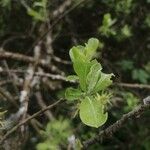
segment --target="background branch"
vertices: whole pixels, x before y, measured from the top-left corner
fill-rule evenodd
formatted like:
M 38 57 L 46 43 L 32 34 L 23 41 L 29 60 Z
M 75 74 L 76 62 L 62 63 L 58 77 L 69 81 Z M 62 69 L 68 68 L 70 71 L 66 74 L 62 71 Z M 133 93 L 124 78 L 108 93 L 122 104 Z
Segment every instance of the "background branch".
M 21 126 L 33 119 L 46 111 L 52 108 L 57 105 L 61 102 L 63 102 L 63 101 L 61 98 L 60 100 L 46 107 L 35 113 L 31 116 L 25 119 L 21 122 L 15 126 L 10 130 L 6 133 L 0 141 L 0 145 L 1 144 L 14 132 Z

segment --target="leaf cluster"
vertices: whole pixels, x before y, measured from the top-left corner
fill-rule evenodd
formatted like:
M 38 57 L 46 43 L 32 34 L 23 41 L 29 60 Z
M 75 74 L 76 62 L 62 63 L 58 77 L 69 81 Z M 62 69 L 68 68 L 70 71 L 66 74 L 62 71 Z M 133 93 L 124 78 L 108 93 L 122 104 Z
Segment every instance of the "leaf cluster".
M 71 101 L 78 100 L 79 102 L 79 114 L 82 121 L 84 123 L 89 126 L 96 127 L 98 127 L 102 125 L 106 122 L 108 114 L 105 111 L 105 107 L 106 103 L 101 101 L 101 98 L 104 94 L 100 95 L 100 92 L 104 90 L 110 85 L 112 84 L 112 82 L 111 78 L 113 75 L 112 73 L 110 74 L 103 73 L 101 64 L 95 59 L 93 59 L 94 55 L 95 55 L 96 51 L 100 44 L 99 40 L 95 38 L 92 38 L 88 40 L 88 41 L 84 46 L 78 45 L 80 46 L 74 46 L 70 51 L 70 56 L 73 63 L 73 67 L 76 74 L 77 75 L 72 75 L 67 78 L 69 80 L 78 80 L 79 84 L 78 88 L 73 88 L 71 87 L 67 89 L 65 95 L 67 100 Z M 107 102 L 107 101 L 110 97 L 109 95 L 105 95 L 105 99 L 102 99 Z

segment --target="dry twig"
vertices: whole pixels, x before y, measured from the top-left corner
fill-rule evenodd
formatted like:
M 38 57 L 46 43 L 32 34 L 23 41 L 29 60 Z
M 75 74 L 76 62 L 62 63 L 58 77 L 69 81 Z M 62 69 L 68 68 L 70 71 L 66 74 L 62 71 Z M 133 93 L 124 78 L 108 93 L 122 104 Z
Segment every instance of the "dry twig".
M 0 58 L 3 59 L 11 59 L 24 62 L 29 63 L 34 63 L 37 61 L 32 57 L 17 53 L 13 53 L 4 51 L 2 52 L 0 52 Z M 38 65 L 51 71 L 56 72 L 57 72 L 56 69 L 57 71 L 56 67 L 48 64 L 43 60 L 39 60 L 37 63 L 37 65 Z
M 116 85 L 122 87 L 132 88 L 136 88 L 145 89 L 143 88 L 147 89 L 150 89 L 150 85 L 143 84 L 139 84 L 125 83 L 113 83 Z

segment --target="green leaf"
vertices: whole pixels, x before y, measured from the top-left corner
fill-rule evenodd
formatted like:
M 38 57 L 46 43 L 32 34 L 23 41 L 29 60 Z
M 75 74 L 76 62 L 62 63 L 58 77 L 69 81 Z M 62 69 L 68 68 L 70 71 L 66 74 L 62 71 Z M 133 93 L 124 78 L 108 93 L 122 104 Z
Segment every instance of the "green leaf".
M 49 145 L 46 143 L 39 143 L 36 147 L 37 150 L 45 150 L 49 148 Z
M 129 37 L 133 34 L 131 34 L 131 30 L 129 26 L 127 24 L 125 25 L 124 26 L 121 30 L 121 32 L 124 36 L 125 37 Z
M 43 7 L 43 3 L 41 2 L 35 2 L 33 5 L 33 7 Z
M 117 63 L 121 68 L 123 71 L 133 70 L 134 66 L 134 62 L 131 60 L 124 59 L 126 60 L 121 60 L 121 61 Z
M 80 140 L 78 139 L 76 139 L 75 142 L 75 150 L 81 150 L 83 147 Z
M 105 14 L 103 18 L 102 25 L 99 29 L 99 32 L 103 35 L 107 37 L 109 37 L 111 35 L 116 35 L 116 31 L 112 26 L 116 21 L 116 19 L 112 19 L 111 16 L 112 15 L 108 13 L 106 14 Z
M 69 81 L 74 81 L 79 80 L 79 77 L 76 75 L 70 75 L 66 77 L 66 80 Z
M 100 64 L 101 63 L 96 62 L 91 66 L 90 70 L 89 74 L 88 72 L 86 83 L 87 81 L 88 91 L 89 93 L 93 90 L 97 83 L 99 78 L 100 78 L 101 74 L 101 70 L 102 68 Z
M 95 38 L 91 38 L 87 41 L 89 42 L 86 44 L 85 52 L 86 58 L 90 60 L 94 55 L 99 45 L 99 40 Z
M 145 70 L 141 69 L 134 69 L 132 72 L 132 77 L 134 80 L 138 80 L 142 83 L 146 84 L 147 83 L 150 76 L 149 75 Z
M 73 65 L 75 71 L 79 78 L 80 85 L 82 90 L 85 91 L 86 91 L 87 87 L 86 84 L 86 80 L 87 74 L 88 74 L 90 70 L 91 64 L 90 62 L 87 62 L 80 60 L 76 61 L 75 61 Z
M 69 87 L 71 88 L 67 88 L 65 94 L 65 98 L 70 101 L 76 100 L 80 98 L 83 94 L 81 90 L 80 89 L 76 89 Z
M 97 92 L 101 90 L 103 90 L 112 84 L 111 76 L 112 78 L 113 74 L 112 73 L 110 74 L 101 73 L 101 77 L 97 83 L 95 88 L 94 91 Z
M 74 46 L 69 52 L 70 57 L 73 63 L 74 63 L 74 61 L 82 60 L 82 61 L 86 60 L 85 53 L 84 55 L 83 47 L 81 46 L 75 46 L 77 47 Z
M 76 46 L 77 50 L 78 48 L 80 52 L 81 51 L 83 54 L 85 51 L 85 47 L 81 45 Z
M 29 9 L 28 7 L 27 12 L 30 16 L 34 17 L 35 21 L 36 20 L 44 21 L 45 19 L 45 17 L 41 16 L 42 15 L 38 12 L 30 8 Z
M 112 14 L 108 13 L 104 15 L 103 21 L 103 25 L 107 27 L 109 27 L 113 25 L 116 21 L 116 19 L 113 19 L 112 21 L 111 15 Z
M 80 117 L 83 123 L 89 126 L 98 128 L 99 127 L 103 125 L 106 121 L 108 117 L 108 114 L 106 113 L 104 113 L 104 105 L 101 105 L 98 100 L 94 99 L 94 98 L 92 99 L 88 97 L 84 98 L 86 99 L 83 99 L 80 105 L 80 113 L 79 111 Z
M 2 7 L 10 7 L 11 5 L 11 0 L 1 0 L 0 5 L 2 5 Z

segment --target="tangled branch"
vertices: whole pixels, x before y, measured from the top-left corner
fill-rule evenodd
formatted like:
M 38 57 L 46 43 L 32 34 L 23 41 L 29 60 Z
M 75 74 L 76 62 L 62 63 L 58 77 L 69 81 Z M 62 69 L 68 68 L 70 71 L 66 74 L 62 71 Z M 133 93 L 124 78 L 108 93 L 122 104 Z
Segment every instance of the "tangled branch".
M 60 100 L 46 107 L 35 113 L 29 117 L 25 119 L 21 122 L 15 126 L 10 130 L 6 133 L 0 141 L 0 145 L 1 144 L 14 132 L 21 126 L 25 124 L 38 116 L 48 110 L 59 104 L 60 102 L 64 102 L 63 101 L 61 98 Z
M 32 57 L 21 54 L 17 53 L 13 53 L 4 51 L 1 52 L 0 50 L 0 59 L 11 59 L 24 62 L 29 63 L 34 63 L 37 61 Z M 37 63 L 37 65 L 38 65 L 51 71 L 55 71 L 54 72 L 57 70 L 56 67 L 51 65 L 51 66 L 48 64 L 43 60 L 39 60 Z

